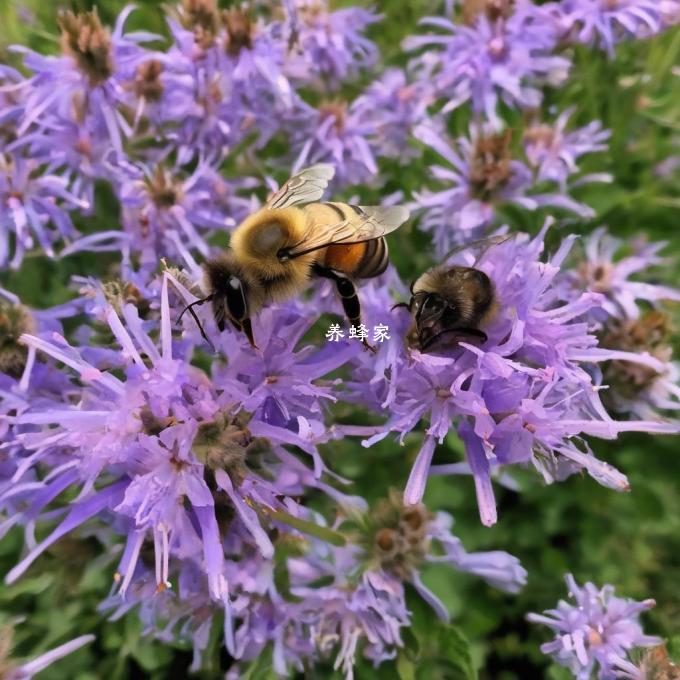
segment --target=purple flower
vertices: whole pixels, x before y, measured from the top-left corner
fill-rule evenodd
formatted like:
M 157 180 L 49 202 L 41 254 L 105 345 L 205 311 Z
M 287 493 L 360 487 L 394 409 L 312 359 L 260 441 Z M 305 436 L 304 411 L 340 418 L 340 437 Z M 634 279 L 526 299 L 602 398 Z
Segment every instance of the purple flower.
M 224 367 L 216 367 L 213 380 L 222 389 L 234 391 L 234 385 L 246 392 L 240 401 L 244 409 L 257 414 L 257 424 L 252 423 L 250 427 L 253 434 L 278 439 L 282 442 L 296 445 L 313 457 L 315 469 L 319 477 L 324 466 L 316 450 L 316 444 L 327 439 L 328 433 L 323 423 L 325 406 L 335 401 L 334 387 L 338 381 L 322 381 L 322 377 L 339 367 L 362 349 L 355 342 L 329 343 L 319 350 L 311 346 L 297 347 L 298 343 L 313 321 L 309 314 L 303 314 L 292 306 L 280 308 L 264 308 L 253 322 L 254 334 L 263 350 L 255 352 L 242 338 L 230 333 L 221 335 L 218 346 L 223 346 L 233 359 Z
M 658 254 L 665 246 L 665 242 L 649 243 L 639 240 L 633 242 L 633 253 L 619 258 L 625 242 L 608 233 L 606 227 L 600 227 L 586 238 L 584 245 L 585 258 L 575 271 L 569 273 L 569 279 L 576 288 L 604 294 L 602 309 L 609 317 L 635 319 L 640 316 L 639 300 L 654 305 L 663 301 L 680 301 L 680 290 L 667 286 L 639 281 L 632 278 L 651 268 L 666 265 L 668 261 Z
M 335 90 L 343 83 L 356 79 L 362 72 L 373 68 L 378 59 L 378 51 L 374 43 L 363 35 L 368 27 L 382 18 L 371 10 L 358 7 L 350 7 L 330 12 L 326 0 L 289 0 L 283 4 L 288 8 L 288 15 L 284 30 L 284 36 L 288 42 L 289 48 L 285 63 L 284 70 L 294 83 L 302 85 L 311 85 L 322 91 Z
M 502 551 L 468 553 L 458 538 L 451 533 L 453 518 L 446 513 L 430 513 L 422 503 L 406 504 L 400 494 L 391 491 L 389 498 L 380 500 L 368 515 L 355 519 L 362 533 L 359 543 L 365 551 L 365 556 L 356 556 L 369 570 L 379 570 L 402 581 L 411 583 L 426 602 L 430 605 L 441 620 L 448 621 L 449 615 L 446 607 L 436 595 L 426 587 L 421 578 L 421 568 L 427 563 L 446 564 L 460 571 L 467 572 L 482 578 L 494 587 L 510 593 L 517 593 L 526 583 L 527 573 L 515 557 Z
M 179 21 L 169 20 L 170 30 L 175 43 L 168 52 L 166 63 L 174 78 L 186 91 L 185 98 L 177 98 L 175 119 L 182 121 L 175 135 L 180 148 L 179 162 L 189 162 L 195 154 L 223 155 L 249 135 L 254 135 L 262 145 L 279 129 L 281 121 L 289 114 L 297 98 L 284 74 L 285 44 L 275 36 L 276 26 L 253 18 L 245 8 L 235 8 L 219 12 L 215 2 L 198 3 L 195 8 L 191 2 L 185 2 L 180 10 Z
M 288 121 L 287 126 L 290 131 L 290 148 L 294 159 L 293 173 L 303 167 L 317 163 L 329 163 L 335 166 L 335 175 L 331 185 L 332 189 L 338 190 L 351 185 L 370 183 L 378 174 L 377 162 L 369 140 L 375 135 L 375 124 L 371 121 L 365 121 L 358 110 L 356 101 L 352 104 L 339 100 L 322 103 L 317 109 L 304 105 L 298 108 L 295 115 Z
M 614 360 L 602 365 L 602 380 L 609 388 L 605 394 L 607 406 L 620 413 L 628 413 L 643 419 L 659 419 L 664 411 L 677 411 L 680 407 L 680 366 L 673 359 L 670 322 L 668 315 L 658 309 L 646 312 L 637 319 L 610 319 L 599 333 L 601 345 L 613 350 L 653 357 L 660 365 L 655 367 Z
M 300 614 L 301 620 L 313 631 L 317 641 L 319 656 L 328 657 L 335 647 L 339 647 L 335 658 L 334 669 L 341 669 L 346 680 L 352 680 L 357 651 L 361 648 L 365 657 L 373 661 L 375 666 L 388 659 L 394 658 L 399 647 L 403 646 L 400 630 L 411 623 L 405 603 L 403 585 L 398 580 L 377 572 L 367 572 L 360 577 L 358 583 L 350 589 L 341 581 L 330 586 L 316 587 L 311 584 L 313 576 L 327 576 L 326 570 L 320 570 L 302 560 L 297 560 L 290 563 L 293 594 L 303 598 Z M 341 562 L 334 569 L 348 568 L 352 565 Z
M 222 230 L 234 226 L 247 216 L 256 206 L 253 200 L 241 197 L 235 192 L 239 189 L 248 189 L 254 187 L 254 180 L 246 177 L 232 184 L 225 180 L 209 160 L 201 159 L 191 174 L 178 167 L 169 169 L 162 164 L 152 167 L 127 163 L 109 167 L 122 208 L 121 220 L 124 232 L 98 232 L 75 242 L 66 252 L 113 249 L 122 251 L 124 270 L 132 269 L 132 261 L 142 270 L 154 270 L 162 257 L 169 257 L 175 261 L 193 263 L 190 250 L 196 250 L 205 258 L 210 251 L 205 238 L 211 231 Z
M 123 27 L 133 8 L 129 7 L 120 14 L 112 33 L 102 25 L 96 11 L 81 14 L 63 13 L 60 18 L 62 57 L 43 56 L 22 47 L 13 48 L 24 55 L 24 65 L 32 75 L 24 82 L 23 115 L 16 134 L 21 135 L 36 128 L 44 133 L 67 123 L 85 123 L 92 136 L 106 138 L 116 152 L 122 153 L 123 138 L 132 132 L 119 107 L 125 100 L 124 83 L 133 79 L 136 67 L 150 55 L 139 45 L 157 37 L 152 34 L 141 32 L 124 35 Z
M 0 660 L 2 664 L 3 680 L 29 680 L 55 662 L 94 640 L 95 635 L 83 635 L 58 646 L 23 664 L 19 664 L 8 658 L 11 645 L 11 629 L 6 626 L 0 632 Z
M 124 368 L 124 379 L 83 359 L 82 353 L 57 334 L 50 340 L 25 334 L 22 339 L 27 346 L 45 353 L 71 368 L 85 385 L 75 406 L 64 392 L 62 403 L 36 403 L 8 420 L 18 425 L 43 426 L 37 431 L 20 432 L 15 439 L 32 456 L 14 481 L 22 481 L 21 475 L 60 452 L 64 460 L 36 490 L 28 485 L 24 492 L 41 496 L 32 503 L 30 515 L 37 518 L 58 490 L 73 485 L 81 488 L 65 519 L 11 571 L 7 578 L 13 582 L 54 540 L 109 507 L 126 527 L 128 546 L 120 563 L 120 591 L 124 594 L 133 579 L 143 541 L 153 538 L 157 563 L 155 578 L 157 588 L 167 588 L 172 557 L 196 542 L 197 530 L 202 541 L 203 567 L 212 597 L 219 602 L 225 598 L 224 555 L 218 544 L 217 495 L 234 510 L 240 530 L 250 536 L 265 557 L 270 558 L 274 549 L 253 507 L 262 505 L 273 511 L 281 507 L 285 490 L 256 473 L 250 474 L 245 458 L 257 436 L 236 417 L 250 388 L 235 378 L 230 391 L 218 392 L 206 374 L 188 364 L 172 338 L 166 274 L 161 297 L 160 350 L 148 334 L 136 308 L 127 303 L 122 310 L 122 319 L 110 305 L 105 313 L 111 332 L 120 345 Z M 265 466 L 272 464 L 272 480 L 277 478 L 276 445 L 267 443 L 255 457 Z M 296 433 L 263 423 L 262 428 L 273 436 L 281 430 L 280 442 L 295 441 Z M 101 476 L 117 480 L 100 488 Z
M 21 154 L 35 162 L 45 163 L 46 167 L 42 172 L 43 176 L 51 175 L 66 186 L 79 202 L 78 208 L 87 215 L 91 214 L 94 207 L 94 182 L 99 179 L 110 179 L 110 169 L 111 145 L 107 138 L 86 121 L 77 120 L 73 121 L 61 120 L 47 132 L 43 129 L 33 129 L 20 136 L 10 147 L 17 156 Z
M 363 120 L 373 131 L 369 140 L 376 156 L 396 159 L 405 164 L 418 154 L 417 150 L 409 144 L 415 128 L 426 120 L 428 106 L 430 102 L 426 84 L 420 81 L 409 82 L 406 73 L 400 69 L 393 68 L 386 71 L 378 80 L 374 81 L 354 103 L 353 107 L 358 118 Z
M 590 290 L 604 295 L 603 305 L 591 313 L 593 325 L 597 331 L 601 345 L 613 350 L 653 357 L 659 364 L 655 367 L 614 360 L 602 366 L 602 381 L 610 387 L 605 394 L 609 407 L 621 413 L 629 413 L 644 419 L 656 419 L 659 412 L 677 410 L 680 405 L 679 369 L 673 357 L 669 319 L 662 306 L 663 301 L 680 301 L 680 291 L 670 287 L 631 279 L 633 275 L 640 276 L 648 269 L 667 263 L 659 254 L 665 243 L 633 242 L 633 254 L 619 258 L 619 253 L 623 248 L 623 242 L 607 233 L 605 227 L 593 231 L 584 244 L 584 257 L 575 271 L 568 272 L 565 283 L 578 290 Z
M 588 581 L 582 588 L 578 586 L 572 575 L 567 575 L 566 580 L 570 598 L 575 602 L 559 601 L 557 609 L 545 611 L 543 615 L 531 613 L 526 616 L 530 622 L 548 625 L 556 634 L 556 640 L 542 645 L 541 651 L 552 656 L 561 665 L 569 668 L 577 680 L 589 680 L 596 669 L 601 680 L 609 680 L 616 677 L 615 668 L 625 658 L 628 651 L 636 647 L 646 647 L 661 644 L 660 638 L 645 635 L 639 621 L 640 613 L 650 609 L 656 604 L 650 599 L 639 602 L 614 596 L 614 586 L 607 585 L 600 589 Z
M 38 245 L 48 256 L 55 257 L 55 244 L 74 238 L 77 234 L 68 212 L 77 208 L 86 209 L 90 206 L 69 191 L 67 180 L 53 174 L 39 173 L 40 163 L 34 159 L 12 154 L 0 154 L 0 269 L 8 264 L 15 269 L 19 267 L 25 253 Z M 13 253 L 9 250 L 13 239 Z
M 391 493 L 389 498 L 379 501 L 371 511 L 351 512 L 345 522 L 336 523 L 336 530 L 358 538 L 356 544 L 336 547 L 314 540 L 304 557 L 288 559 L 292 593 L 303 600 L 294 607 L 294 619 L 303 623 L 314 641 L 318 654 L 324 657 L 336 648 L 335 669 L 341 668 L 347 678 L 352 678 L 358 649 L 376 665 L 395 656 L 402 644 L 401 630 L 411 622 L 405 604 L 404 583 L 409 582 L 442 620 L 447 621 L 449 616 L 446 607 L 421 579 L 420 568 L 427 562 L 446 564 L 481 577 L 494 586 L 514 593 L 526 583 L 526 572 L 514 557 L 504 552 L 467 553 L 458 538 L 451 534 L 452 518 L 445 513 L 432 514 L 421 504 L 405 506 L 399 494 Z M 317 585 L 320 580 L 331 581 L 326 585 Z
M 566 195 L 561 186 L 551 192 L 538 194 L 532 191 L 535 181 L 534 174 L 525 163 L 512 158 L 510 150 L 510 131 L 498 134 L 486 129 L 471 128 L 470 137 L 460 137 L 452 142 L 426 123 L 416 128 L 415 137 L 440 155 L 447 164 L 430 166 L 431 175 L 444 188 L 436 191 L 425 189 L 415 194 L 413 208 L 422 210 L 421 227 L 432 234 L 437 254 L 442 255 L 456 245 L 477 239 L 493 225 L 496 205 L 513 204 L 529 210 L 535 210 L 542 206 L 553 206 L 573 212 L 582 217 L 593 217 L 593 210 Z
M 125 542 L 115 576 L 116 588 L 103 606 L 119 616 L 137 603 L 148 632 L 168 640 L 179 636 L 193 641 L 197 669 L 212 619 L 223 611 L 225 644 L 232 657 L 249 661 L 272 641 L 281 654 L 276 668 L 299 667 L 309 639 L 292 631 L 286 607 L 273 582 L 274 541 L 298 536 L 296 521 L 313 533 L 317 518 L 296 500 L 312 488 L 326 494 L 343 507 L 363 511 L 366 503 L 333 488 L 315 445 L 334 435 L 323 425 L 321 401 L 334 399 L 332 382 L 317 384 L 323 376 L 343 363 L 357 348 L 294 349 L 311 321 L 292 308 L 265 309 L 254 325 L 266 348 L 262 354 L 239 346 L 236 333 L 227 331 L 217 344 L 226 348 L 227 366 L 215 369 L 212 378 L 189 362 L 197 334 L 195 329 L 179 342 L 172 335 L 170 283 L 174 285 L 174 302 L 191 301 L 191 294 L 167 271 L 160 286 L 160 318 L 157 300 L 151 300 L 145 317 L 109 284 L 83 306 L 93 317 L 104 318 L 118 350 L 72 346 L 57 332 L 21 335 L 29 353 L 18 390 L 0 381 L 0 427 L 11 436 L 2 448 L 13 456 L 6 483 L 0 484 L 0 504 L 11 517 L 0 528 L 2 532 L 16 524 L 25 525 L 31 549 L 5 578 L 13 583 L 50 545 L 89 520 L 105 521 L 108 536 L 124 536 Z M 26 393 L 42 378 L 42 363 L 34 360 L 37 351 L 64 365 L 76 377 L 36 400 Z M 31 539 L 36 522 L 57 518 L 57 526 L 38 543 Z M 312 456 L 313 471 L 282 446 L 293 445 Z M 64 507 L 52 508 L 52 501 L 67 488 L 76 498 Z M 153 567 L 140 557 L 151 552 Z
M 568 302 L 561 299 L 562 286 L 553 283 L 574 239 L 570 237 L 547 262 L 539 261 L 545 230 L 533 240 L 519 234 L 487 249 L 480 259 L 462 256 L 459 261 L 483 270 L 494 283 L 499 307 L 494 321 L 484 328 L 488 338 L 481 346 L 461 341 L 451 355 L 425 354 L 413 349 L 403 354 L 397 371 L 378 376 L 396 384 L 387 393 L 381 381 L 367 381 L 364 374 L 362 386 L 374 385 L 388 396 L 389 419 L 382 429 L 363 443 L 368 446 L 394 431 L 403 439 L 424 418 L 428 421 L 423 444 L 405 489 L 405 502 L 418 503 L 422 497 L 436 444 L 454 427 L 462 439 L 475 484 L 482 523 L 489 525 L 497 520 L 491 480 L 492 469 L 508 465 L 532 463 L 547 482 L 558 480 L 583 469 L 601 484 L 622 491 L 629 487 L 623 474 L 594 457 L 583 436 L 614 438 L 622 431 L 678 432 L 677 424 L 652 420 L 619 422 L 612 420 L 602 405 L 591 371 L 596 364 L 610 359 L 638 363 L 660 371 L 664 365 L 653 357 L 600 348 L 583 319 L 600 304 L 600 296 L 590 293 L 572 297 Z
M 524 109 L 538 107 L 542 99 L 540 87 L 546 84 L 556 86 L 565 80 L 570 64 L 567 59 L 551 54 L 558 38 L 552 23 L 542 10 L 529 2 L 521 2 L 509 17 L 491 18 L 485 14 L 478 15 L 470 25 L 460 25 L 443 18 L 425 18 L 421 23 L 429 28 L 439 29 L 442 33 L 406 38 L 404 48 L 411 51 L 427 48 L 413 63 L 422 80 L 431 83 L 434 98 L 444 100 L 443 113 L 450 112 L 470 100 L 474 112 L 487 118 L 496 129 L 503 126 L 497 111 L 499 103 Z
M 563 19 L 566 30 L 571 31 L 576 41 L 591 45 L 596 45 L 605 50 L 613 58 L 615 45 L 627 38 L 645 38 L 660 32 L 664 27 L 669 15 L 673 16 L 674 7 L 670 4 L 664 5 L 656 0 L 562 0 L 559 7 L 563 15 Z
M 553 181 L 565 190 L 569 179 L 579 171 L 577 161 L 583 155 L 607 150 L 607 141 L 611 135 L 610 131 L 603 129 L 600 121 L 595 121 L 586 126 L 575 130 L 567 131 L 567 124 L 576 107 L 570 107 L 561 113 L 552 125 L 534 122 L 525 129 L 523 137 L 525 152 L 530 165 L 534 170 L 537 181 Z M 591 175 L 579 178 L 578 183 L 582 184 L 591 181 L 611 181 L 611 175 Z

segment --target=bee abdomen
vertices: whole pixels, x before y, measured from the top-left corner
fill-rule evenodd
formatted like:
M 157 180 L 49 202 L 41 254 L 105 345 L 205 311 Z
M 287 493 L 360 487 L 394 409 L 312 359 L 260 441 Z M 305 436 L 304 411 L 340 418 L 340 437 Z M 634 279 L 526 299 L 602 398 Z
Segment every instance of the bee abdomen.
M 387 241 L 382 237 L 367 242 L 363 256 L 358 264 L 354 274 L 355 278 L 372 278 L 381 275 L 386 269 L 389 261 Z

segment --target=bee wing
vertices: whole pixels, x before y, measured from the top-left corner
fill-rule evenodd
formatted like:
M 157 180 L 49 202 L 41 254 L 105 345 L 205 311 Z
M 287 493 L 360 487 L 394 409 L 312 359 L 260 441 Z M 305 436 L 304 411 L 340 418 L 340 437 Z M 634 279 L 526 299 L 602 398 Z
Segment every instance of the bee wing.
M 514 234 L 506 235 L 501 235 L 488 237 L 463 244 L 455 247 L 449 251 L 441 261 L 443 263 L 447 262 L 452 256 L 463 250 L 483 246 L 485 247 L 480 256 L 481 257 L 491 246 L 500 244 L 508 240 L 514 236 Z
M 349 205 L 353 212 L 348 219 L 334 224 L 320 226 L 316 225 L 307 233 L 301 242 L 288 251 L 289 259 L 323 248 L 333 245 L 348 245 L 376 239 L 392 232 L 404 223 L 409 217 L 409 210 L 402 206 L 359 206 Z
M 335 168 L 329 164 L 318 164 L 302 170 L 284 183 L 279 190 L 274 193 L 265 204 L 266 209 L 280 209 L 303 203 L 309 203 L 317 201 L 321 198 L 330 180 L 335 175 Z

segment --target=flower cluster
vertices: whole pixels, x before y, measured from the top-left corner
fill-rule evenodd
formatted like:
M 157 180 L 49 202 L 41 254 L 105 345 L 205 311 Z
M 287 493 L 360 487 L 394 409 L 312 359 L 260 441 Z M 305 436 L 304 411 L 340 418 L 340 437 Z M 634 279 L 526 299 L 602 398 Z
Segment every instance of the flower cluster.
M 587 583 L 582 587 L 578 586 L 572 575 L 567 575 L 566 579 L 569 595 L 575 604 L 561 600 L 556 609 L 546 611 L 543 615 L 531 613 L 527 617 L 530 622 L 546 625 L 556 633 L 556 639 L 552 642 L 544 644 L 541 649 L 544 653 L 552 655 L 559 664 L 569 668 L 577 680 L 590 680 L 593 670 L 597 669 L 600 680 L 618 677 L 623 677 L 615 672 L 617 668 L 625 668 L 627 652 L 636 647 L 650 647 L 662 643 L 658 637 L 644 635 L 639 620 L 639 614 L 655 606 L 655 601 L 650 599 L 639 602 L 614 596 L 614 587 L 608 585 L 599 590 L 593 583 Z
M 302 657 L 327 654 L 329 644 L 317 633 L 317 625 L 335 627 L 345 619 L 332 619 L 330 593 L 345 606 L 344 586 L 309 590 L 301 612 L 283 605 L 287 596 L 274 585 L 278 570 L 290 569 L 291 593 L 301 596 L 312 563 L 325 570 L 351 559 L 337 575 L 360 574 L 363 562 L 354 548 L 331 549 L 336 540 L 345 546 L 345 537 L 295 499 L 313 488 L 358 517 L 366 510 L 365 500 L 337 491 L 316 446 L 330 437 L 323 424 L 323 403 L 336 400 L 334 383 L 321 380 L 357 351 L 349 341 L 331 351 L 296 346 L 310 324 L 310 315 L 294 307 L 264 311 L 256 329 L 266 349 L 258 354 L 231 333 L 220 339 L 230 360 L 208 374 L 189 363 L 197 333 L 188 329 L 184 340 L 172 334 L 172 303 L 191 299 L 191 294 L 169 271 L 163 275 L 159 300 L 150 299 L 147 318 L 140 317 L 140 306 L 114 299 L 111 287 L 95 291 L 95 307 L 112 342 L 98 353 L 70 343 L 56 330 L 21 335 L 19 339 L 29 354 L 15 358 L 17 378 L 9 378 L 2 396 L 7 409 L 1 421 L 11 434 L 11 466 L 5 471 L 1 501 L 8 518 L 3 529 L 20 524 L 28 534 L 36 523 L 53 515 L 52 500 L 69 488 L 73 499 L 53 530 L 33 547 L 6 577 L 11 584 L 53 543 L 95 517 L 103 520 L 107 531 L 125 542 L 114 575 L 115 593 L 101 606 L 120 615 L 139 603 L 140 615 L 154 633 L 162 637 L 161 621 L 177 623 L 194 646 L 197 669 L 206 644 L 205 631 L 220 612 L 225 619 L 225 645 L 234 658 L 249 661 L 273 640 L 282 647 L 279 671 L 302 666 Z M 384 588 L 402 626 L 408 624 L 402 581 L 409 580 L 421 587 L 428 601 L 438 602 L 419 581 L 416 561 L 410 570 L 364 572 L 356 586 L 355 624 L 341 623 L 348 646 L 341 654 L 344 671 L 351 676 L 355 645 L 362 636 L 377 645 L 369 622 L 375 615 L 375 589 Z M 477 574 L 511 592 L 523 584 L 526 576 L 516 559 L 504 553 L 467 554 L 449 531 L 451 518 L 435 521 L 422 507 L 422 560 L 431 539 L 440 542 L 454 567 Z M 7 344 L 15 342 L 23 311 L 8 306 Z M 286 565 L 275 561 L 276 551 L 289 543 L 296 545 L 303 556 Z M 385 634 L 382 645 L 373 649 L 375 662 L 388 657 L 400 639 Z M 309 467 L 290 451 L 291 446 L 311 460 Z
M 303 598 L 300 618 L 314 630 L 321 641 L 319 653 L 326 654 L 339 645 L 334 668 L 342 668 L 347 678 L 351 678 L 358 646 L 365 642 L 364 655 L 375 663 L 394 657 L 398 648 L 402 646 L 401 629 L 409 625 L 409 613 L 405 604 L 404 583 L 410 583 L 443 621 L 450 617 L 446 607 L 422 581 L 419 568 L 426 562 L 448 564 L 459 570 L 477 575 L 495 587 L 508 592 L 516 592 L 526 583 L 526 573 L 517 559 L 505 552 L 467 553 L 458 538 L 451 534 L 452 518 L 446 513 L 431 514 L 422 504 L 404 505 L 399 494 L 392 493 L 369 512 L 353 512 L 347 524 L 339 525 L 355 538 L 354 545 L 335 549 L 320 543 L 304 559 L 296 558 L 289 561 L 293 595 Z M 318 581 L 328 581 L 329 585 L 313 586 Z
M 594 456 L 584 436 L 611 438 L 628 431 L 678 433 L 678 424 L 658 419 L 614 421 L 608 414 L 599 395 L 602 388 L 595 369 L 602 361 L 631 366 L 630 371 L 664 371 L 664 363 L 650 354 L 600 347 L 586 318 L 604 305 L 603 295 L 589 291 L 565 296 L 559 273 L 574 239 L 567 238 L 560 249 L 545 262 L 540 260 L 546 228 L 535 239 L 518 233 L 489 247 L 476 259 L 472 251 L 460 253 L 458 262 L 487 273 L 494 286 L 497 311 L 485 330 L 486 339 L 481 347 L 472 336 L 462 339 L 449 355 L 432 355 L 413 347 L 393 354 L 389 364 L 359 357 L 355 368 L 357 397 L 364 399 L 366 383 L 373 387 L 365 402 L 389 409 L 390 417 L 363 445 L 369 446 L 395 431 L 401 440 L 425 418 L 427 422 L 422 445 L 405 490 L 407 502 L 417 502 L 422 498 L 436 445 L 454 428 L 465 445 L 467 463 L 474 478 L 482 523 L 495 524 L 497 517 L 491 478 L 494 472 L 512 464 L 532 464 L 549 483 L 583 469 L 601 484 L 617 490 L 628 490 L 626 476 Z M 449 466 L 435 466 L 435 472 L 447 473 Z
M 613 182 L 606 159 L 611 131 L 545 95 L 568 80 L 577 49 L 599 46 L 612 56 L 620 40 L 652 37 L 680 19 L 676 0 L 446 1 L 444 15 L 423 18 L 421 34 L 406 37 L 399 65 L 383 68 L 376 41 L 383 16 L 362 7 L 335 9 L 325 0 L 232 3 L 224 10 L 216 0 L 183 0 L 164 9 L 168 37 L 125 29 L 134 7 L 124 9 L 111 29 L 93 11 L 59 13 L 57 53 L 49 56 L 18 45 L 9 51 L 17 67 L 0 64 L 0 272 L 28 267 L 27 258 L 72 257 L 100 275 L 72 277 L 73 300 L 32 310 L 14 292 L 0 288 L 0 537 L 23 532 L 25 548 L 4 580 L 11 585 L 66 535 L 75 541 L 94 527 L 114 585 L 98 609 L 111 620 L 137 615 L 147 636 L 193 648 L 192 673 L 208 665 L 217 625 L 231 665 L 227 677 L 237 677 L 267 654 L 278 677 L 330 664 L 350 680 L 360 664 L 408 658 L 413 596 L 427 604 L 448 631 L 449 608 L 429 574 L 447 568 L 471 575 L 508 594 L 518 593 L 529 577 L 517 557 L 499 549 L 468 552 L 453 531 L 453 516 L 425 505 L 428 475 L 470 474 L 483 526 L 498 522 L 493 480 L 509 483 L 518 466 L 534 468 L 548 484 L 582 471 L 607 488 L 629 490 L 625 474 L 596 456 L 597 439 L 614 439 L 624 432 L 679 434 L 680 371 L 672 356 L 670 303 L 680 301 L 680 291 L 650 279 L 663 263 L 662 244 L 619 240 L 600 227 L 582 239 L 551 226 L 558 217 L 582 231 L 597 214 L 591 184 Z M 434 252 L 414 252 L 412 267 L 423 266 L 410 290 L 392 264 L 364 283 L 369 267 L 354 269 L 362 318 L 345 333 L 335 314 L 354 303 L 347 289 L 314 282 L 301 298 L 256 306 L 244 291 L 244 315 L 220 317 L 218 292 L 203 291 L 201 264 L 224 249 L 229 233 L 254 212 L 282 179 L 319 162 L 334 166 L 328 199 L 383 205 L 409 203 L 416 221 L 390 237 L 410 257 L 409 228 L 431 237 Z M 552 627 L 558 638 L 543 649 L 580 678 L 641 677 L 627 652 L 658 641 L 643 634 L 636 616 L 653 605 L 614 598 L 611 588 L 580 587 L 567 578 L 576 603 L 529 619 Z M 368 448 L 391 436 L 420 446 L 409 476 L 365 499 L 337 469 L 340 438 Z M 93 638 L 83 635 L 24 665 L 15 664 L 0 632 L 0 676 L 24 679 Z M 439 347 L 422 341 L 422 287 L 453 272 L 465 272 L 465 284 L 438 292 L 430 339 L 447 338 Z M 465 460 L 452 460 L 436 448 L 449 435 L 461 441 Z M 258 347 L 249 345 L 240 325 L 250 315 Z M 371 259 L 377 239 L 369 239 L 361 257 Z M 343 241 L 333 244 L 352 260 L 354 251 Z M 277 279 L 264 273 L 259 282 L 265 288 Z
M 604 149 L 603 142 L 608 136 L 596 123 L 585 129 L 563 134 L 569 112 L 565 112 L 553 126 L 529 125 L 524 134 L 528 163 L 513 158 L 511 151 L 512 136 L 509 130 L 499 133 L 486 129 L 472 129 L 470 137 L 462 137 L 451 143 L 429 126 L 422 125 L 415 129 L 415 136 L 446 161 L 446 165 L 430 166 L 431 175 L 444 187 L 438 191 L 426 190 L 415 195 L 414 209 L 422 211 L 421 227 L 432 234 L 436 250 L 441 256 L 456 245 L 477 239 L 492 227 L 497 206 L 513 204 L 531 211 L 544 207 L 553 207 L 588 219 L 595 214 L 591 208 L 572 199 L 567 192 L 569 178 L 578 172 L 575 160 L 579 155 Z M 571 185 L 611 180 L 606 173 L 583 175 L 572 181 Z M 551 185 L 552 191 L 540 192 L 536 189 L 543 184 Z
M 680 302 L 680 292 L 672 287 L 632 279 L 667 262 L 659 254 L 665 243 L 634 242 L 632 253 L 621 258 L 624 243 L 601 228 L 594 231 L 584 244 L 583 255 L 575 270 L 567 275 L 568 284 L 579 290 L 588 290 L 604 296 L 602 308 L 591 313 L 592 322 L 601 346 L 613 350 L 620 350 L 653 358 L 658 365 L 636 365 L 614 359 L 602 366 L 602 380 L 612 388 L 607 394 L 607 405 L 618 412 L 631 414 L 644 418 L 657 418 L 659 413 L 676 412 L 680 406 L 680 392 L 677 384 L 680 373 L 672 354 L 671 342 L 672 328 L 669 304 Z

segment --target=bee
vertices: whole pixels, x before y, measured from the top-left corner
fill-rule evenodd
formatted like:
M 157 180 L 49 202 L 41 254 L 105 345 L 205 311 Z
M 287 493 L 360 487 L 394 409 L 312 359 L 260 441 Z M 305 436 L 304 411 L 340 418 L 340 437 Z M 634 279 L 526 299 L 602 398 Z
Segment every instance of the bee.
M 245 219 L 232 234 L 230 246 L 218 256 L 204 263 L 204 289 L 207 295 L 187 306 L 180 316 L 189 311 L 198 325 L 203 338 L 210 343 L 192 307 L 210 302 L 218 330 L 223 331 L 227 322 L 245 334 L 251 346 L 256 348 L 251 320 L 266 304 L 287 300 L 303 292 L 313 277 L 324 277 L 334 282 L 350 325 L 358 325 L 361 321 L 361 307 L 353 281 L 380 276 L 388 266 L 388 248 L 384 236 L 400 227 L 409 218 L 409 211 L 403 207 L 360 206 L 336 202 L 319 202 L 335 170 L 330 164 L 318 164 L 301 171 L 292 177 L 268 199 L 264 207 Z M 364 339 L 365 347 L 372 349 Z
M 413 317 L 413 324 L 407 335 L 407 344 L 425 353 L 437 347 L 453 347 L 462 339 L 472 339 L 482 343 L 487 340 L 487 335 L 482 329 L 494 319 L 498 310 L 498 305 L 493 282 L 486 273 L 475 267 L 445 264 L 453 254 L 464 248 L 501 243 L 510 237 L 504 236 L 480 240 L 460 247 L 448 253 L 441 264 L 430 269 L 413 282 L 410 289 L 411 295 L 409 303 L 399 303 L 392 308 L 406 307 Z

